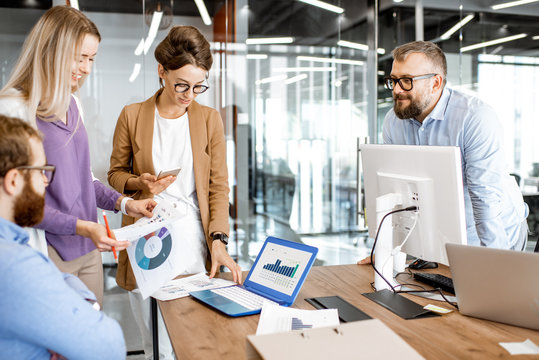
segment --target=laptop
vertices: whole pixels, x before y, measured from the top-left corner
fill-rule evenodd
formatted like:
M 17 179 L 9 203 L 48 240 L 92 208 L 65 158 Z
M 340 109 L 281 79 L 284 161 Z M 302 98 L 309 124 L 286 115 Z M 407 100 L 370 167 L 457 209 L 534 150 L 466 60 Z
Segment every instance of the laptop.
M 484 247 L 471 246 L 447 243 L 446 248 L 454 286 L 460 312 L 465 315 L 528 328 L 539 330 L 539 253 L 532 253 L 508 250 L 493 249 Z
M 273 237 L 267 237 L 256 259 L 243 284 L 216 289 L 196 291 L 189 294 L 194 298 L 232 317 L 256 314 L 261 312 L 263 302 L 268 301 L 279 305 L 288 306 L 293 304 L 315 260 L 318 248 Z

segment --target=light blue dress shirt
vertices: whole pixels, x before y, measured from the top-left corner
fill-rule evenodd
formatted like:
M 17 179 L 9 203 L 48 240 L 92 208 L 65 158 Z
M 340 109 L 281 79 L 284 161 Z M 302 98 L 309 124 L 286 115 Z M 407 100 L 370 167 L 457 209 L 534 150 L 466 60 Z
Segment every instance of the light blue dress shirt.
M 13 360 L 22 359 L 50 359 L 51 355 L 48 350 L 56 352 L 69 359 L 125 359 L 126 351 L 122 330 L 116 321 L 108 317 L 102 311 L 96 311 L 84 298 L 94 296 L 77 278 L 67 274 L 62 274 L 48 258 L 26 245 L 29 235 L 20 227 L 0 217 L 0 288 L 2 292 L 0 298 L 0 358 Z
M 479 99 L 469 96 L 446 87 L 433 111 L 421 123 L 414 119 L 398 119 L 392 108 L 386 115 L 383 127 L 383 139 L 386 144 L 460 146 L 461 153 L 468 245 L 481 245 L 495 248 L 512 249 L 519 241 L 521 224 L 528 216 L 528 208 L 514 179 L 508 172 L 503 147 L 503 129 L 493 109 Z

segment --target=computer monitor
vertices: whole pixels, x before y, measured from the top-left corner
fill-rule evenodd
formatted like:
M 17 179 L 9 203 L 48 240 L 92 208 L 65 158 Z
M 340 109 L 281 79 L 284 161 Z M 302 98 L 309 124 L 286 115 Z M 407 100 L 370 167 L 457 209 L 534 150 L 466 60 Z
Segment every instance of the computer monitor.
M 448 265 L 448 260 L 445 248 L 446 243 L 467 244 L 461 159 L 459 147 L 445 146 L 387 145 L 365 144 L 360 146 L 366 206 L 366 217 L 370 236 L 374 239 L 381 216 L 395 209 L 417 206 L 419 212 L 399 212 L 387 218 L 382 227 L 392 235 L 394 247 L 401 244 L 410 231 L 417 215 L 417 223 L 402 249 L 404 253 L 426 260 L 442 263 Z M 377 243 L 375 253 L 379 249 Z

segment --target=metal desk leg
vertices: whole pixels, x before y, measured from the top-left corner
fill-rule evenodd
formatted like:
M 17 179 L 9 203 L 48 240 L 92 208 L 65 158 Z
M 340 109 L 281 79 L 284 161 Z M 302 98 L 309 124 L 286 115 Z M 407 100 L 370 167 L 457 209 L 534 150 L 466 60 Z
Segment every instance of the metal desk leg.
M 152 331 L 152 335 L 153 341 L 152 339 L 153 349 L 153 359 L 155 360 L 159 360 L 159 355 L 158 332 L 158 322 L 157 303 L 155 298 L 151 297 L 150 296 L 151 302 L 151 315 Z

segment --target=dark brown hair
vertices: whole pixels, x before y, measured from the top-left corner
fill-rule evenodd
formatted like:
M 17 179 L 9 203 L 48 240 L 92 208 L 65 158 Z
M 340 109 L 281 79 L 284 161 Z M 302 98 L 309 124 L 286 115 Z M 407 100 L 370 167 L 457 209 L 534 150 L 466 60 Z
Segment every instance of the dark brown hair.
M 156 47 L 154 54 L 157 62 L 163 66 L 165 70 L 176 70 L 188 64 L 205 69 L 208 72 L 211 68 L 213 61 L 209 43 L 196 27 L 190 26 L 174 26 L 169 32 L 165 39 Z
M 439 72 L 443 77 L 445 83 L 447 72 L 447 63 L 446 58 L 444 53 L 437 45 L 432 42 L 426 41 L 415 41 L 413 42 L 407 43 L 396 48 L 392 52 L 394 60 L 399 61 L 404 61 L 409 54 L 414 53 L 421 53 L 425 55 L 433 66 L 435 71 Z
M 28 140 L 32 137 L 41 139 L 40 133 L 29 124 L 19 119 L 0 115 L 0 177 L 4 177 L 8 171 L 16 167 L 21 166 L 30 165 L 32 161 L 32 151 Z

